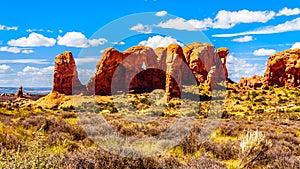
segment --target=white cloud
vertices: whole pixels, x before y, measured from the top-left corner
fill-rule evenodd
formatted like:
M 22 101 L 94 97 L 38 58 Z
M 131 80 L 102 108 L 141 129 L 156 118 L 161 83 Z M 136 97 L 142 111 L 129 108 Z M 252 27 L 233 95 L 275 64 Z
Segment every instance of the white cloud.
M 57 32 L 61 33 L 64 31 L 60 30 Z
M 63 36 L 58 36 L 58 45 L 70 47 L 82 48 L 86 48 L 90 46 L 97 46 L 102 45 L 108 42 L 107 41 L 107 40 L 103 38 L 95 39 L 88 40 L 84 34 L 80 32 L 68 32 Z
M 25 54 L 29 54 L 34 53 L 34 50 L 30 49 L 26 49 L 22 50 L 22 53 Z
M 89 40 L 89 44 L 93 46 L 97 46 L 102 45 L 108 42 L 108 40 L 104 38 L 98 38 L 100 39 L 95 39 Z
M 21 49 L 17 47 L 12 47 L 2 46 L 4 47 L 0 47 L 0 51 L 3 52 L 18 53 L 22 52 L 21 51 Z
M 24 86 L 40 86 L 38 87 L 45 86 L 52 86 L 54 66 L 52 66 L 41 68 L 40 68 L 28 66 L 25 67 L 24 67 L 22 71 L 17 72 L 17 82 L 18 84 L 22 84 Z
M 271 26 L 265 27 L 252 31 L 242 32 L 238 33 L 226 34 L 216 34 L 211 36 L 216 37 L 231 37 L 247 35 L 264 34 L 270 34 L 286 32 L 293 31 L 299 31 L 300 29 L 300 17 L 295 19 L 294 19 L 290 21 L 287 21 L 281 24 L 279 24 L 275 26 Z
M 29 33 L 34 32 L 43 32 L 45 30 L 41 29 L 27 29 L 26 32 L 31 32 Z
M 253 41 L 253 37 L 251 36 L 246 36 L 242 37 L 236 38 L 231 41 L 235 42 L 248 42 Z
M 8 73 L 13 72 L 13 70 L 9 65 L 3 64 L 1 65 L 0 66 L 0 73 Z
M 88 69 L 82 68 L 78 68 L 78 76 L 80 80 L 83 84 L 87 83 L 94 74 L 95 74 L 96 70 L 94 69 Z
M 245 59 L 237 58 L 230 54 L 227 58 L 227 63 L 226 63 L 229 75 L 230 76 L 228 77 L 237 82 L 239 81 L 241 77 L 249 77 L 254 75 L 258 75 L 262 76 L 263 75 L 266 68 L 266 65 L 264 64 L 256 64 L 248 63 Z
M 86 48 L 90 45 L 89 44 L 88 40 L 85 36 L 85 35 L 80 32 L 67 32 L 63 37 L 59 36 L 58 37 L 58 45 L 66 46 L 69 47 Z
M 300 14 L 300 9 L 298 8 L 291 9 L 286 7 L 285 7 L 279 11 L 276 15 L 276 16 L 280 16 L 284 15 L 287 16 L 296 15 Z
M 276 53 L 276 50 L 272 49 L 268 49 L 263 48 L 256 50 L 253 52 L 253 55 L 258 56 L 269 56 Z
M 43 68 L 38 68 L 29 66 L 25 66 L 27 67 L 23 68 L 23 70 L 17 73 L 19 76 L 34 75 L 52 75 L 54 70 L 54 66 L 51 66 Z
M 19 53 L 28 54 L 33 53 L 35 52 L 31 49 L 24 49 L 16 47 L 13 47 L 4 46 L 0 47 L 0 52 L 6 52 L 15 53 L 15 54 Z
M 275 14 L 275 12 L 271 11 L 252 11 L 246 10 L 234 11 L 230 11 L 222 10 L 220 11 L 219 11 L 214 19 L 208 18 L 206 18 L 202 20 L 193 19 L 187 20 L 180 18 L 170 19 L 164 22 L 161 22 L 155 26 L 163 28 L 175 29 L 180 30 L 195 31 L 200 30 L 204 30 L 208 28 L 213 28 L 228 29 L 233 27 L 238 24 L 243 23 L 255 23 L 253 22 L 265 23 L 270 20 L 274 18 Z
M 121 41 L 122 42 L 110 42 L 114 45 L 125 45 L 125 42 Z
M 183 44 L 179 42 L 175 39 L 169 36 L 163 37 L 159 35 L 155 35 L 157 36 L 149 37 L 148 40 L 142 41 L 139 43 L 139 45 L 152 47 L 154 49 L 158 47 L 166 47 L 170 44 L 175 43 L 180 44 L 178 45 L 183 46 Z
M 94 56 L 96 57 L 89 57 L 75 58 L 76 65 L 79 65 L 87 63 L 97 63 L 99 60 L 99 56 Z
M 300 42 L 297 42 L 294 44 L 293 45 L 291 48 L 292 49 L 299 48 L 300 50 Z
M 130 30 L 136 31 L 142 33 L 147 34 L 152 33 L 152 29 L 151 26 L 147 25 L 144 25 L 140 23 L 130 28 Z
M 190 22 L 182 18 L 177 18 L 173 19 L 170 19 L 165 22 L 161 22 L 155 26 L 162 28 L 166 28 L 180 30 L 194 31 L 199 30 L 194 26 L 192 24 L 192 23 L 196 23 L 200 25 L 201 25 L 197 20 L 193 20 L 191 24 Z
M 18 39 L 14 40 L 14 39 L 9 41 L 8 44 L 8 45 L 12 46 L 27 47 L 34 47 L 45 46 L 47 47 L 54 46 L 56 42 L 56 40 L 52 38 L 48 38 L 40 34 L 34 32 L 30 34 L 28 38 L 24 37 L 22 37 Z
M 155 15 L 161 17 L 165 16 L 167 13 L 167 11 L 163 11 L 165 10 L 157 12 L 156 13 Z
M 274 18 L 275 14 L 275 12 L 271 11 L 251 11 L 247 10 L 243 9 L 245 10 L 233 11 L 229 11 L 223 10 L 219 11 L 214 20 L 213 28 L 219 28 L 226 29 L 234 27 L 236 24 L 245 23 L 255 23 L 253 22 L 265 23 L 270 20 Z
M 11 26 L 1 25 L 0 23 L 0 30 L 4 30 L 8 31 L 13 30 L 18 30 L 18 27 L 16 26 Z
M 14 63 L 25 64 L 49 64 L 49 62 L 45 59 L 13 59 L 9 60 L 0 60 L 0 64 Z

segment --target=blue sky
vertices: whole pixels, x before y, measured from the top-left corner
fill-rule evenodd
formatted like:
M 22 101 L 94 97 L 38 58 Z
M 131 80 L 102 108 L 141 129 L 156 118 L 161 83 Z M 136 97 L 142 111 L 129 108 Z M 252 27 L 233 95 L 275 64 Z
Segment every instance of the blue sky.
M 124 50 L 133 45 L 165 46 L 169 43 L 177 42 L 183 45 L 196 41 L 211 43 L 217 47 L 228 47 L 230 51 L 227 64 L 230 78 L 236 81 L 241 77 L 247 77 L 256 74 L 263 75 L 268 56 L 274 53 L 294 47 L 300 47 L 300 18 L 300 10 L 297 5 L 299 0 L 284 1 L 280 0 L 249 1 L 223 0 L 201 1 L 197 0 L 187 1 L 165 0 L 138 0 L 116 1 L 65 1 L 61 2 L 57 0 L 49 1 L 20 1 L 12 0 L 2 2 L 0 8 L 0 86 L 52 86 L 53 63 L 56 55 L 67 50 L 72 51 L 77 62 L 80 79 L 85 83 L 95 71 L 95 64 L 101 57 L 101 52 L 106 48 L 112 46 L 120 50 Z

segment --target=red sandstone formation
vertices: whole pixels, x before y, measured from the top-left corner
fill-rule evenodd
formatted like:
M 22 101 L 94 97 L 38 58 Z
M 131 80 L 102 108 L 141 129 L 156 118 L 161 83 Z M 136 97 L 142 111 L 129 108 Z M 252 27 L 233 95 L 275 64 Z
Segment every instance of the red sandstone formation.
M 266 86 L 277 85 L 281 87 L 282 86 L 295 87 L 300 86 L 300 49 L 288 49 L 290 50 L 283 51 L 270 56 L 267 64 L 267 68 L 264 75 L 264 85 Z
M 182 48 L 177 44 L 170 44 L 167 48 L 166 67 L 167 65 L 166 74 L 166 87 L 165 89 L 167 100 L 169 100 L 172 98 L 176 97 L 180 97 L 181 93 L 180 89 L 182 84 L 182 79 L 181 64 L 183 64 L 184 60 L 184 56 Z
M 54 74 L 53 87 L 52 91 L 54 92 L 58 92 L 64 94 L 70 95 L 72 94 L 76 94 L 83 91 L 84 87 L 81 83 L 78 78 L 78 74 L 74 58 L 73 57 L 71 52 L 68 51 L 64 53 L 56 56 L 55 61 Z
M 219 57 L 221 60 L 223 68 L 223 71 L 225 75 L 226 80 L 228 80 L 228 73 L 226 65 L 226 59 L 229 52 L 228 53 L 228 48 L 218 48 L 220 49 L 216 49 L 218 50 L 216 51 L 219 56 Z
M 263 84 L 264 77 L 255 75 L 249 78 L 241 78 L 239 83 L 241 87 L 257 88 L 262 86 Z
M 119 91 L 130 91 L 139 92 L 150 91 L 154 89 L 165 89 L 167 98 L 169 100 L 174 97 L 180 97 L 181 93 L 180 89 L 183 83 L 210 83 L 215 86 L 224 77 L 228 78 L 226 66 L 226 57 L 228 53 L 228 48 L 220 48 L 215 54 L 214 46 L 209 44 L 193 43 L 182 48 L 177 44 L 171 44 L 166 48 L 160 47 L 154 50 L 151 47 L 139 46 L 132 47 L 123 52 L 120 52 L 113 48 L 109 48 L 104 51 L 101 60 L 96 64 L 97 71 L 84 88 L 82 86 L 78 78 L 75 62 L 71 52 L 66 52 L 56 57 L 55 61 L 54 80 L 53 91 L 65 94 L 84 93 L 100 95 L 109 95 Z

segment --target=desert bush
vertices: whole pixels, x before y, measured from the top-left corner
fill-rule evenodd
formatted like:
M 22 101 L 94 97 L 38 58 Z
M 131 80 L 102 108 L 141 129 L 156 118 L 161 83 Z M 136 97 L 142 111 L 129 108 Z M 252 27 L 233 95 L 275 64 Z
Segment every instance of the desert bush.
M 238 149 L 238 144 L 234 143 L 235 142 L 227 141 L 222 143 L 216 142 L 206 141 L 208 142 L 204 142 L 201 146 L 201 148 L 204 148 L 207 152 L 211 152 L 215 158 L 223 160 L 237 159 L 238 157 L 239 147 Z
M 300 116 L 299 113 L 290 113 L 289 116 L 289 120 L 293 120 L 296 121 L 300 120 Z
M 286 98 L 279 98 L 278 104 L 279 102 L 279 104 L 283 104 L 289 101 L 288 100 L 287 98 Z
M 226 169 L 226 165 L 217 160 L 208 158 L 206 157 L 199 157 L 201 158 L 197 158 L 189 160 L 187 164 L 186 168 L 195 169 L 212 169 L 210 168 L 217 169 Z
M 261 132 L 257 130 L 254 132 L 250 132 L 246 133 L 246 135 L 242 140 L 240 144 L 241 152 L 240 150 L 240 155 L 239 168 L 247 168 L 250 166 L 251 166 L 256 163 L 257 160 L 264 156 L 265 152 L 269 149 L 271 148 L 272 144 L 270 140 L 266 139 L 266 136 Z
M 264 113 L 264 109 L 259 108 L 255 110 L 255 113 L 260 114 Z

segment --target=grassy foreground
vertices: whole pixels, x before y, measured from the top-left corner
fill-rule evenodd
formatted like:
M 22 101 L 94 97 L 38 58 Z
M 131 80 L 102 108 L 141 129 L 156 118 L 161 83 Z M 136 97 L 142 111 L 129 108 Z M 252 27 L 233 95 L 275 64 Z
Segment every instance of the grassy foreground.
M 204 90 L 200 92 L 201 97 L 200 110 L 192 108 L 190 112 L 185 112 L 184 116 L 192 117 L 194 122 L 190 131 L 177 145 L 163 152 L 150 156 L 135 158 L 128 156 L 123 156 L 124 152 L 139 153 L 135 146 L 130 149 L 122 149 L 123 152 L 108 151 L 92 137 L 82 125 L 78 113 L 92 113 L 101 114 L 113 129 L 125 136 L 130 137 L 145 138 L 158 135 L 172 124 L 172 119 L 182 116 L 175 111 L 181 106 L 181 100 L 175 100 L 165 106 L 163 110 L 151 110 L 152 103 L 147 94 L 130 95 L 131 104 L 145 116 L 156 117 L 156 120 L 145 123 L 130 121 L 127 117 L 143 115 L 133 115 L 126 112 L 119 112 L 115 105 L 110 101 L 93 104 L 83 104 L 79 106 L 54 107 L 50 108 L 31 106 L 27 104 L 21 105 L 19 100 L 8 104 L 1 104 L 0 113 L 0 168 L 300 168 L 300 89 L 294 89 L 271 87 L 265 87 L 261 89 L 243 89 L 236 85 L 232 85 L 226 92 L 225 107 L 221 114 L 219 122 L 213 132 L 208 133 L 208 139 L 200 140 L 198 136 L 205 131 L 204 127 L 209 119 L 209 108 L 213 102 L 210 101 L 211 93 Z M 151 145 L 144 150 L 151 151 Z

